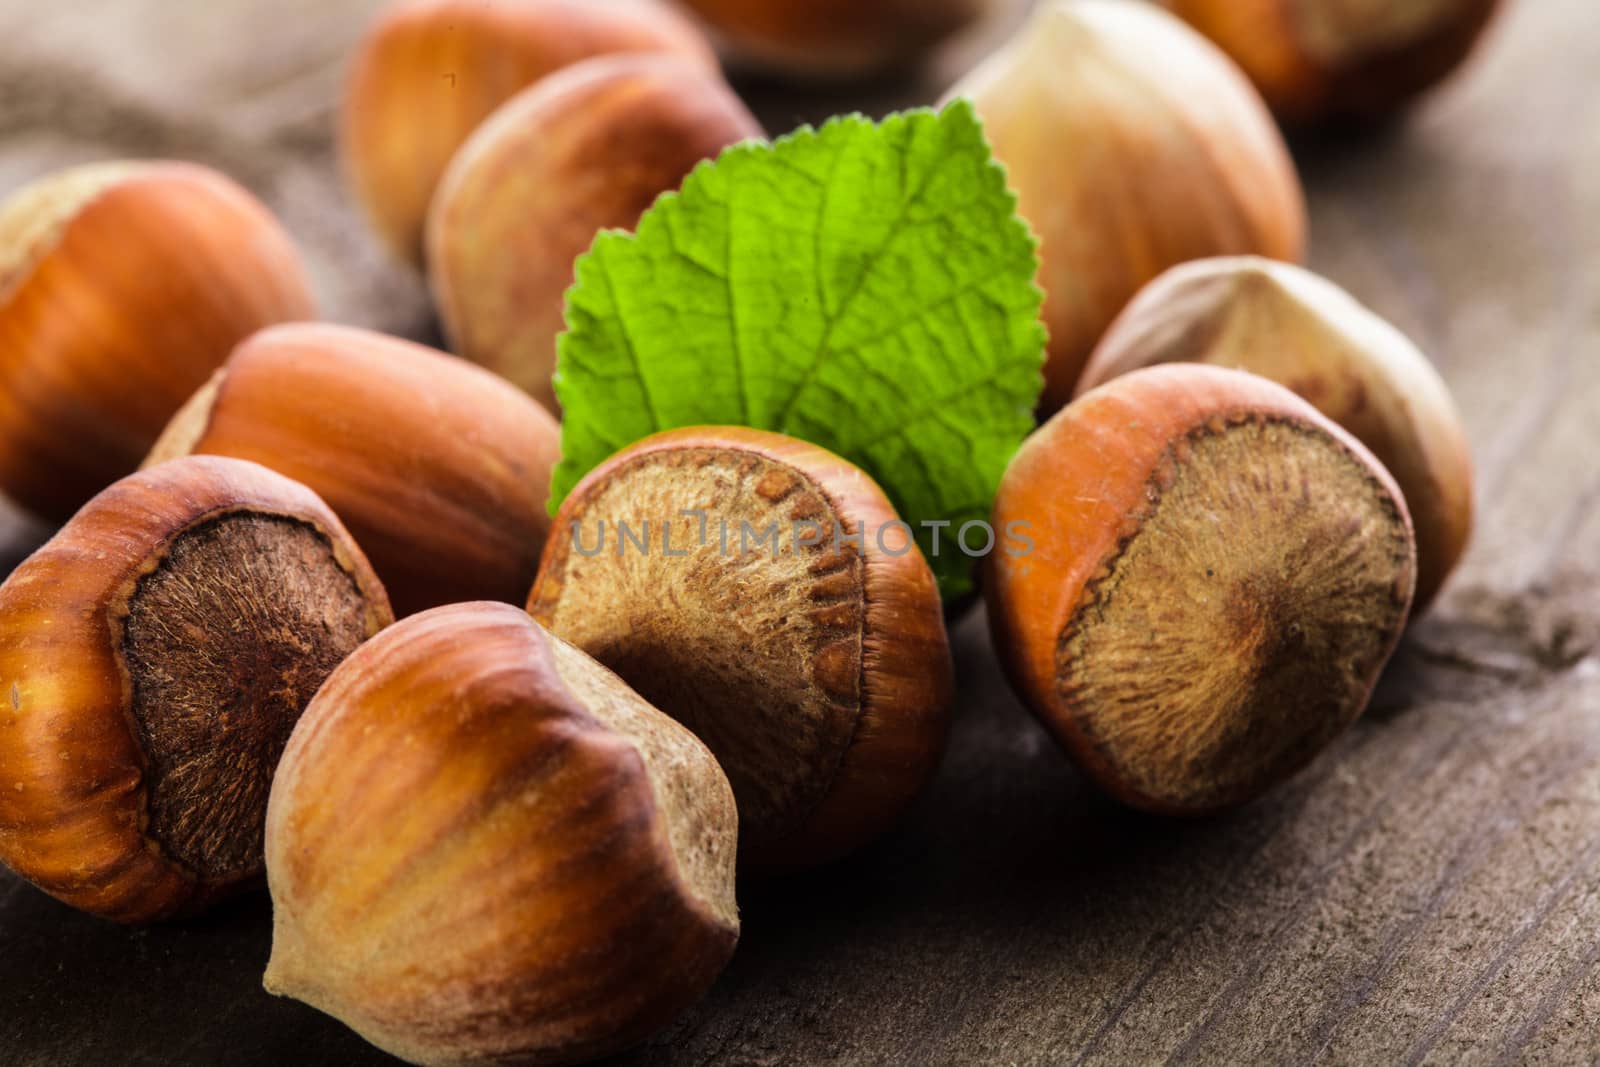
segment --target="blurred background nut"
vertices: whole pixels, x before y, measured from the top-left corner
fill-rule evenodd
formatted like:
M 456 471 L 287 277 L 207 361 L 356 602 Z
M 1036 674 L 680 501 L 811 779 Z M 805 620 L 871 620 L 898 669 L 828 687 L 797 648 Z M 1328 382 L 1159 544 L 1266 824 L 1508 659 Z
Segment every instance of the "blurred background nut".
M 574 280 L 573 264 L 603 228 L 631 229 L 660 194 L 676 189 L 695 165 L 734 143 L 763 136 L 761 127 L 715 70 L 673 56 L 641 54 L 590 59 L 543 79 L 492 115 L 459 151 L 435 194 L 428 227 L 428 259 L 432 289 L 447 334 L 459 354 L 500 373 L 555 411 L 551 376 L 556 362 L 556 337 L 563 330 L 564 294 Z
M 732 58 L 746 65 L 774 70 L 781 74 L 828 79 L 858 78 L 912 63 L 934 47 L 1004 4 L 1007 0 L 682 0 L 683 5 L 698 14 L 727 48 Z
M 544 408 L 500 378 L 444 353 L 370 331 L 318 324 L 288 324 L 249 338 L 174 418 L 146 461 L 151 464 L 196 452 L 250 459 L 310 485 L 341 516 L 383 577 L 399 615 L 467 599 L 499 599 L 520 603 L 533 580 L 550 521 L 547 506 L 550 471 L 559 453 L 559 426 Z
M 93 914 L 125 922 L 145 921 L 193 911 L 260 876 L 267 793 L 280 755 L 302 710 L 330 671 L 352 650 L 391 621 L 389 604 L 367 561 L 330 509 L 307 488 L 250 462 L 195 456 L 128 476 L 94 498 L 0 588 L 0 838 L 0 860 L 56 898 Z
M 1373 118 L 1394 111 L 1444 79 L 1470 55 L 1500 4 L 1500 0 L 1164 0 L 1166 5 L 1226 50 L 1249 74 L 1275 111 L 1286 120 L 1304 122 L 1330 118 Z
M 267 815 L 267 866 L 276 915 L 267 990 L 303 1000 L 341 1020 L 378 1046 L 417 1064 L 564 1064 L 589 1060 L 633 1044 L 659 1029 L 703 994 L 729 959 L 740 933 L 734 890 L 736 815 L 727 780 L 703 745 L 589 657 L 541 629 L 518 608 L 496 604 L 462 604 L 431 611 L 397 624 L 345 662 L 318 694 L 286 749 Z
M 716 60 L 704 38 L 689 21 L 658 0 L 404 0 L 384 12 L 359 45 L 347 83 L 341 114 L 341 151 L 350 186 L 377 232 L 401 259 L 422 265 L 425 217 L 436 185 L 456 150 L 487 116 L 513 95 L 554 71 L 585 58 L 616 52 L 670 52 L 715 70 Z
M 1405 496 L 1417 533 L 1418 572 L 1415 612 L 1425 611 L 1463 554 L 1473 522 L 1473 472 L 1468 438 L 1449 390 L 1427 358 L 1403 334 L 1332 283 L 1302 268 L 1253 257 L 1226 257 L 1200 261 L 1174 268 L 1147 286 L 1124 311 L 1097 348 L 1078 387 L 1081 393 L 1138 368 L 1180 360 L 1245 369 L 1290 388 L 1365 444 L 1394 477 Z
M 1306 223 L 1303 193 L 1286 147 L 1261 99 L 1237 67 L 1203 37 L 1158 8 L 1129 0 L 1044 0 L 1017 38 L 953 87 L 948 96 L 973 98 L 998 157 L 1005 164 L 1022 213 L 1041 240 L 1040 283 L 1046 292 L 1044 317 L 1051 333 L 1042 410 L 1051 412 L 1069 400 L 1084 363 L 1107 325 L 1142 286 L 1171 265 L 1206 256 L 1246 252 L 1297 261 L 1305 251 Z
M 203 167 L 184 163 L 128 161 L 86 165 L 49 175 L 13 194 L 0 208 L 0 491 L 41 517 L 60 522 L 108 484 L 135 469 L 170 416 L 225 358 L 238 340 L 271 323 L 315 317 L 315 309 L 304 268 L 288 235 L 254 197 L 225 176 Z

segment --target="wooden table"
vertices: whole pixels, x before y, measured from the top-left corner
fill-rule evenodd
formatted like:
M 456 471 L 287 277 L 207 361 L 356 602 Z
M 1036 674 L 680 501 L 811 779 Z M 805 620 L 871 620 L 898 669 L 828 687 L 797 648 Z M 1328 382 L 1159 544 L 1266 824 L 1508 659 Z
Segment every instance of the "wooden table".
M 792 882 L 742 887 L 745 940 L 707 1001 L 625 1062 L 674 1064 L 1200 1062 L 1593 1062 L 1600 1057 L 1600 305 L 1600 41 L 1592 0 L 1517 0 L 1474 67 L 1405 123 L 1379 133 L 1297 144 L 1313 210 L 1314 264 L 1399 324 L 1435 357 L 1463 405 L 1479 463 L 1481 522 L 1469 560 L 1437 609 L 1413 628 L 1363 722 L 1306 773 L 1271 798 L 1233 816 L 1185 824 L 1131 815 L 1092 794 L 1007 691 L 977 616 L 955 630 L 961 689 L 957 728 L 939 780 L 898 832 L 856 859 Z M 330 317 L 427 337 L 432 329 L 419 285 L 383 260 L 344 202 L 331 156 L 330 115 L 343 57 L 376 0 L 250 0 L 210 4 L 149 0 L 5 1 L 0 7 L 0 191 L 54 166 L 109 155 L 183 155 L 228 169 L 274 204 L 309 251 Z M 270 931 L 264 894 L 241 900 L 198 922 L 127 930 L 82 917 L 0 874 L 0 1059 L 9 1064 L 361 1064 L 387 1061 L 331 1020 L 260 990 Z M 774 131 L 839 108 L 932 99 L 934 86 L 894 86 L 822 98 L 757 87 L 751 94 Z

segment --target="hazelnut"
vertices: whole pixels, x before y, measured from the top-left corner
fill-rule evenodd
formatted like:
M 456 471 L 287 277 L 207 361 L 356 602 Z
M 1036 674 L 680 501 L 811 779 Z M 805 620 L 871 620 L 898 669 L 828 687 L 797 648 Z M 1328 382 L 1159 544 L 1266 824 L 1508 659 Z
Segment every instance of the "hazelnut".
M 470 598 L 522 602 L 534 575 L 550 522 L 547 507 L 550 473 L 559 453 L 559 426 L 534 400 L 490 373 L 432 349 L 369 331 L 317 324 L 292 324 L 266 330 L 250 338 L 174 418 L 148 459 L 153 464 L 181 455 L 206 453 L 252 460 L 303 482 L 324 496 L 366 551 L 401 615 Z
M 351 656 L 326 682 L 287 746 L 268 808 L 266 852 L 276 923 L 265 987 L 321 1008 L 388 1052 L 420 1064 L 574 1063 L 617 1051 L 653 1033 L 700 997 L 730 958 L 740 930 L 733 893 L 736 816 L 729 784 L 704 746 L 583 653 L 548 634 L 516 607 L 466 603 L 429 611 L 394 626 Z
M 968 75 L 950 93 L 973 98 L 998 158 L 1006 164 L 1021 210 L 1041 240 L 1040 285 L 1046 290 L 1044 317 L 1050 333 L 1042 411 L 1051 412 L 1068 401 L 1085 362 L 1104 329 L 1142 286 L 1171 265 L 1206 256 L 1247 252 L 1294 261 L 1303 255 L 1306 231 L 1304 198 L 1292 161 L 1270 115 L 1244 75 L 1214 46 L 1170 14 L 1134 0 L 1045 0 L 1013 43 Z
M 1031 553 L 993 555 L 986 590 L 994 639 L 1017 691 L 1090 779 L 1122 802 L 1161 814 L 1200 814 L 1245 803 L 1306 764 L 1360 714 L 1404 626 L 1416 576 L 1414 542 L 1405 503 L 1389 475 L 1359 442 L 1282 386 L 1243 372 L 1188 363 L 1134 371 L 1078 398 L 1025 442 L 1003 479 L 995 507 L 995 524 L 1024 523 L 1035 545 Z
M 440 184 L 428 221 L 428 259 L 433 293 L 454 351 L 503 375 L 555 411 L 551 377 L 556 361 L 556 338 L 564 328 L 564 294 L 574 281 L 573 264 L 603 228 L 631 229 L 660 194 L 677 188 L 695 165 L 734 143 L 762 135 L 761 127 L 715 71 L 675 56 L 641 54 L 590 59 L 545 78 L 497 111 L 463 146 Z
M 562 504 L 528 606 L 535 618 L 598 659 L 707 743 L 727 773 L 740 809 L 740 857 L 747 870 L 789 871 L 839 857 L 887 829 L 931 777 L 947 732 L 952 669 L 939 596 L 931 570 L 880 489 L 864 472 L 821 448 L 782 435 L 741 428 L 701 427 L 659 433 L 622 451 L 591 472 Z
M 1166 6 L 1216 42 L 1246 70 L 1274 110 L 1287 121 L 1302 122 L 1333 118 L 1369 118 L 1392 112 L 1444 79 L 1468 57 L 1501 3 L 1497 0 L 1173 0 L 1164 0 Z
M 359 549 L 329 508 L 309 489 L 252 463 L 196 456 L 130 475 L 97 495 L 0 587 L 0 860 L 67 905 L 120 922 L 146 921 L 191 912 L 260 876 L 266 799 L 278 758 L 302 710 L 336 663 L 392 619 L 387 598 Z
M 795 76 L 828 79 L 859 78 L 911 63 L 945 40 L 970 26 L 998 6 L 1000 0 L 683 0 L 683 4 L 701 17 L 735 58 Z
M 55 173 L 21 189 L 0 206 L 0 491 L 43 518 L 61 522 L 98 491 L 135 469 L 169 417 L 224 359 L 239 340 L 266 324 L 315 316 L 304 269 L 288 236 L 260 203 L 227 177 L 201 166 L 164 162 L 118 162 L 87 165 Z
M 686 19 L 658 0 L 408 0 L 388 7 L 360 43 L 346 86 L 341 115 L 341 152 L 349 182 L 375 229 L 401 259 L 422 265 L 425 216 L 436 185 L 454 153 L 480 123 L 505 101 L 550 73 L 588 57 L 619 52 L 669 52 L 715 69 L 716 59 L 704 37 Z
M 1430 604 L 1466 548 L 1473 516 L 1471 455 L 1461 418 L 1446 385 L 1425 356 L 1403 334 L 1332 283 L 1302 268 L 1251 257 L 1209 259 L 1174 268 L 1146 287 L 1116 321 L 1095 352 L 1078 387 L 1080 393 L 1130 371 L 1159 363 L 1189 361 L 1234 367 L 1267 377 L 1293 390 L 1367 446 L 1393 476 L 1404 495 L 1417 532 L 1418 572 L 1414 614 Z

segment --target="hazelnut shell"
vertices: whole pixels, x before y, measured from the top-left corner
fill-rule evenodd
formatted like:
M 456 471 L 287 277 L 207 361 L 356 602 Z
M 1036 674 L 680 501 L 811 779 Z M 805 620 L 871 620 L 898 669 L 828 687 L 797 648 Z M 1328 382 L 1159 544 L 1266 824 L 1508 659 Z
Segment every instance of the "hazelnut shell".
M 626 448 L 592 471 L 562 503 L 528 606 L 535 618 L 605 663 L 656 705 L 697 733 L 726 769 L 741 810 L 741 864 L 761 874 L 791 871 L 838 858 L 887 830 L 931 777 L 947 734 L 952 688 L 952 668 L 937 586 L 917 546 L 890 528 L 899 519 L 881 489 L 860 469 L 824 449 L 783 435 L 738 427 L 699 427 L 662 432 Z M 778 551 L 741 537 L 746 522 L 754 535 L 779 524 Z M 622 542 L 619 521 L 650 541 L 647 553 Z M 591 551 L 603 522 L 611 534 L 601 553 Z M 865 533 L 864 549 L 847 538 L 852 532 Z
M 1232 367 L 1264 376 L 1294 391 L 1366 445 L 1396 480 L 1405 497 L 1418 539 L 1418 574 L 1414 613 L 1426 610 L 1465 551 L 1473 524 L 1473 470 L 1467 434 L 1449 390 L 1430 362 L 1407 337 L 1335 285 L 1302 268 L 1253 257 L 1223 257 L 1175 267 L 1142 290 L 1102 339 L 1078 386 L 1080 394 L 1134 369 L 1179 360 Z
M 1022 213 L 1041 241 L 1039 281 L 1046 293 L 1043 315 L 1050 334 L 1041 410 L 1048 414 L 1067 402 L 1085 363 L 1104 330 L 1141 287 L 1170 266 L 1205 256 L 1252 253 L 1295 262 L 1303 256 L 1306 237 L 1305 199 L 1292 161 L 1270 114 L 1242 72 L 1216 47 L 1173 15 L 1135 0 L 1044 0 L 1016 39 L 955 85 L 949 96 L 973 98 L 997 157 L 1005 164 Z
M 1000 0 L 728 0 L 683 0 L 684 6 L 699 15 L 728 53 L 740 63 L 802 78 L 825 80 L 853 80 L 911 64 L 937 45 L 970 26 L 1000 5 Z
M 262 827 L 272 772 L 297 716 L 335 663 L 392 619 L 384 592 L 358 548 L 330 509 L 308 489 L 255 464 L 196 456 L 130 475 L 95 497 L 0 588 L 0 860 L 37 886 L 75 908 L 127 923 L 190 913 L 260 876 Z
M 986 590 L 994 641 L 1019 694 L 1091 780 L 1124 803 L 1162 814 L 1205 814 L 1252 800 L 1302 767 L 1360 714 L 1404 627 L 1415 581 L 1415 544 L 1402 496 L 1389 475 L 1361 444 L 1284 387 L 1245 372 L 1175 363 L 1122 376 L 1074 401 L 1025 442 L 1003 479 L 994 510 L 997 529 L 1026 522 L 1033 551 L 990 556 Z
M 399 615 L 469 599 L 497 599 L 520 603 L 532 581 L 550 522 L 546 505 L 550 472 L 559 453 L 559 426 L 540 405 L 493 374 L 432 349 L 365 330 L 316 324 L 291 324 L 261 332 L 247 340 L 173 421 L 150 456 L 149 463 L 196 452 L 250 459 L 299 480 L 319 492 L 344 520 L 384 580 Z
M 256 199 L 232 181 L 211 169 L 184 163 L 128 161 L 87 165 L 56 173 L 24 188 L 0 206 L 0 487 L 10 498 L 46 519 L 62 521 L 98 491 L 136 468 L 167 421 L 244 337 L 271 323 L 315 317 L 315 308 L 303 266 L 288 235 Z
M 478 602 L 436 609 L 401 622 L 358 651 L 329 678 L 290 740 L 273 790 L 267 821 L 267 865 L 276 921 L 266 987 L 330 1013 L 385 1050 L 418 1064 L 570 1064 L 618 1051 L 657 1030 L 703 994 L 730 957 L 740 929 L 733 897 L 736 814 L 727 781 L 704 746 L 581 652 L 547 634 L 516 607 Z
M 762 137 L 761 127 L 718 74 L 708 67 L 668 54 L 611 55 L 581 62 L 542 80 L 497 110 L 458 151 L 434 198 L 428 226 L 428 266 L 433 295 L 454 351 L 504 376 L 556 411 L 551 377 L 556 364 L 556 338 L 564 328 L 564 295 L 574 282 L 573 264 L 603 229 L 631 229 L 660 194 L 676 189 L 697 164 L 739 141 Z
M 1360 4 L 1340 0 L 1165 0 L 1166 6 L 1216 42 L 1244 68 L 1275 111 L 1288 122 L 1305 123 L 1331 119 L 1369 119 L 1392 113 L 1444 79 L 1469 57 L 1501 5 L 1499 0 L 1369 0 Z
M 484 119 L 513 95 L 555 71 L 593 56 L 622 52 L 669 52 L 715 69 L 716 59 L 708 43 L 690 22 L 659 0 L 406 0 L 388 7 L 360 43 L 348 77 L 340 118 L 340 148 L 349 183 L 377 232 L 401 259 L 422 266 L 425 218 L 437 183 L 456 151 Z

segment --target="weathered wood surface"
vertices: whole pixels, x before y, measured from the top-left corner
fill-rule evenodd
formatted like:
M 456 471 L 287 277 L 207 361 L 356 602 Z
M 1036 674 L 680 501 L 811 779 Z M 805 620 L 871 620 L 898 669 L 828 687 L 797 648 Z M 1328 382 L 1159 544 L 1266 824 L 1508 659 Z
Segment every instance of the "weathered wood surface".
M 977 617 L 957 628 L 961 707 L 951 750 L 935 787 L 898 832 L 859 858 L 795 882 L 742 888 L 746 935 L 734 963 L 704 1005 L 625 1062 L 643 1064 L 1206 1062 L 1593 1062 L 1600 1058 L 1600 176 L 1600 38 L 1590 0 L 1517 0 L 1474 67 L 1405 124 L 1376 135 L 1296 145 L 1314 207 L 1314 264 L 1399 323 L 1435 356 L 1462 401 L 1480 465 L 1481 526 L 1466 566 L 1432 616 L 1413 628 L 1367 717 L 1336 749 L 1281 793 L 1231 817 L 1181 824 L 1133 816 L 1092 795 L 1006 691 Z M 0 7 L 0 192 L 56 165 L 108 155 L 176 155 L 204 160 L 233 172 L 277 207 L 310 253 L 330 316 L 425 337 L 432 328 L 417 284 L 385 263 L 344 204 L 331 158 L 329 117 L 344 52 L 376 0 L 178 3 L 167 0 L 6 0 Z M 258 895 L 188 925 L 126 931 L 81 917 L 0 874 L 0 1058 L 9 1064 L 344 1064 L 386 1061 L 334 1023 L 259 989 L 268 943 L 267 903 Z M 840 107 L 932 99 L 930 88 L 805 99 L 762 88 L 755 96 L 774 131 Z

